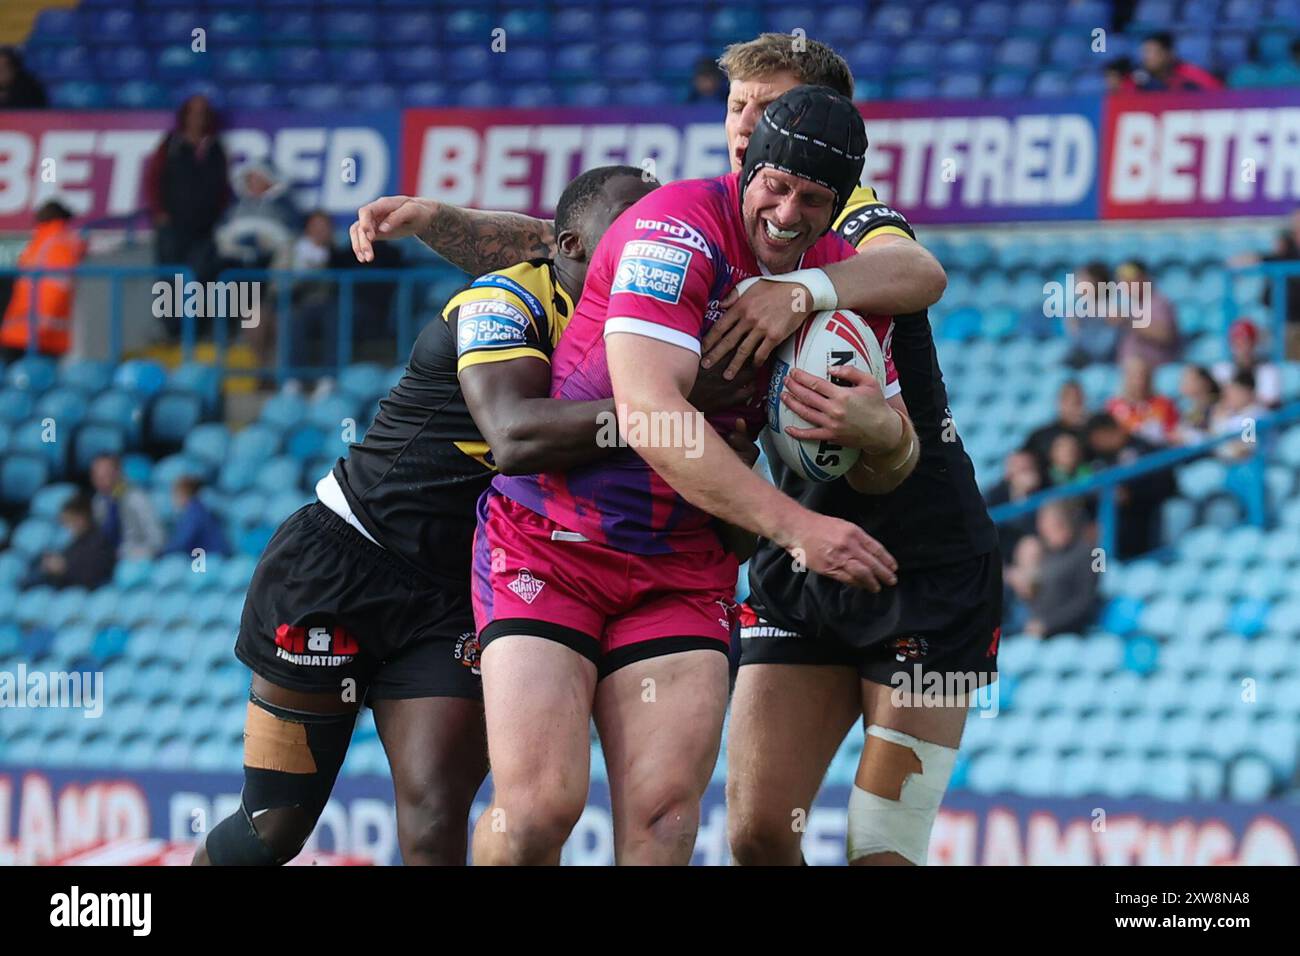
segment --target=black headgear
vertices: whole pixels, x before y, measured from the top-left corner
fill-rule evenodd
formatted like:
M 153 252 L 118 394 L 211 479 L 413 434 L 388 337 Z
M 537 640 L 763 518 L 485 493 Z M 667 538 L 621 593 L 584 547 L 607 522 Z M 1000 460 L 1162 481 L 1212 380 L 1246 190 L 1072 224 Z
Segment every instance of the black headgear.
M 756 173 L 764 167 L 771 167 L 830 188 L 837 198 L 832 223 L 844 209 L 853 190 L 858 186 L 868 143 L 863 118 L 849 99 L 825 86 L 801 85 L 788 91 L 767 106 L 748 142 L 742 166 L 740 188 L 742 207 L 745 190 Z

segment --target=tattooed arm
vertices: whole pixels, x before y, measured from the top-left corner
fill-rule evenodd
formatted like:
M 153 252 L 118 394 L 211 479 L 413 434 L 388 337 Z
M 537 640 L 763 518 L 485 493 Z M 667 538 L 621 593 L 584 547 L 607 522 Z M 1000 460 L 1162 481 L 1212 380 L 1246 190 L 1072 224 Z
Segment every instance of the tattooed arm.
M 362 207 L 350 229 L 353 250 L 359 262 L 373 261 L 373 242 L 415 236 L 448 261 L 472 275 L 479 275 L 533 258 L 548 257 L 556 254 L 553 222 L 515 213 L 467 209 L 419 197 L 390 196 L 381 198 Z

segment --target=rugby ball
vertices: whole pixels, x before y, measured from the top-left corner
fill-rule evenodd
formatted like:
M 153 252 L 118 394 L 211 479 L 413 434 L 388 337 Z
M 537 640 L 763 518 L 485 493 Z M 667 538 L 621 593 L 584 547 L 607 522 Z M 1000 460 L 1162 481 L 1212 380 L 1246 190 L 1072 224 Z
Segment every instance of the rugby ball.
M 860 449 L 843 447 L 830 441 L 797 440 L 785 432 L 787 425 L 805 429 L 809 424 L 780 400 L 787 376 L 794 367 L 829 381 L 834 368 L 853 366 L 874 376 L 883 389 L 886 381 L 886 360 L 874 332 L 858 314 L 844 309 L 817 312 L 809 317 L 800 329 L 780 346 L 772 356 L 772 373 L 766 404 L 767 423 L 771 431 L 770 442 L 786 465 L 806 481 L 825 482 L 840 477 L 854 465 L 860 454 Z

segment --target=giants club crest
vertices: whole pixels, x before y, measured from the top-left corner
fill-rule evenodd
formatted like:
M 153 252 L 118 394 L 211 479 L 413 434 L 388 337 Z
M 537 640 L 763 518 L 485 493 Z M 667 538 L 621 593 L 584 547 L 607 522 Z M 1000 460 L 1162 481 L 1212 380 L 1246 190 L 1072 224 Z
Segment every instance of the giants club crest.
M 527 604 L 531 605 L 545 586 L 545 582 L 533 576 L 528 569 L 521 569 L 514 580 L 508 584 L 509 589 Z

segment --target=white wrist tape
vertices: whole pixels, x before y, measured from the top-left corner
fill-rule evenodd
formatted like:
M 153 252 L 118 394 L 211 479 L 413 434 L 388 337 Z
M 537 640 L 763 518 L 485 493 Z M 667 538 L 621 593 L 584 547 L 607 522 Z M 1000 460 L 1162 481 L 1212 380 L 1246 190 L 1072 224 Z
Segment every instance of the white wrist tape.
M 833 283 L 821 268 L 807 268 L 786 273 L 760 276 L 763 280 L 796 283 L 804 285 L 813 297 L 813 312 L 838 309 L 838 296 Z

